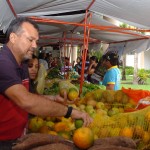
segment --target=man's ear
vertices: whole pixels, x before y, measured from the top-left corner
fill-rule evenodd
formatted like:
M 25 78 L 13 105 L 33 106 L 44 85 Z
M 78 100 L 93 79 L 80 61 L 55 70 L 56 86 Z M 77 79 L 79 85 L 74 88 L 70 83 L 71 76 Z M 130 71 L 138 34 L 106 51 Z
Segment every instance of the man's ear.
M 11 33 L 9 39 L 11 43 L 15 43 L 15 41 L 17 37 L 18 36 L 14 33 Z

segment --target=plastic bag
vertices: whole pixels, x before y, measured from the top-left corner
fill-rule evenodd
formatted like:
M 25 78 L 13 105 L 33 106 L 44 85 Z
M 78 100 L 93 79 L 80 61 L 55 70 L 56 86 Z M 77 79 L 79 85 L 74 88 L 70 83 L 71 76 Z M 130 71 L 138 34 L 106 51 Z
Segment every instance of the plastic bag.
M 40 64 L 40 69 L 39 67 L 38 75 L 36 80 L 37 84 L 36 90 L 38 94 L 43 94 L 45 86 L 45 79 L 47 75 L 47 73 L 46 69 L 43 64 Z
M 135 89 L 127 88 L 129 89 L 122 88 L 122 91 L 135 101 L 137 104 L 139 101 L 139 100 L 144 98 L 148 96 L 150 96 L 150 91 L 146 90 L 139 89 Z

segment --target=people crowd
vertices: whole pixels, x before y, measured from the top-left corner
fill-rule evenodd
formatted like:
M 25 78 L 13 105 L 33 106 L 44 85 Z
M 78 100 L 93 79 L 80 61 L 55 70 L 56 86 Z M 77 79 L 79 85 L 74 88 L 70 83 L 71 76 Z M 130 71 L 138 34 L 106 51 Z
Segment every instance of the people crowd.
M 102 56 L 100 60 L 98 60 L 97 56 L 90 56 L 89 50 L 88 52 L 87 50 L 87 55 L 85 63 L 84 74 L 84 80 L 96 84 L 101 84 L 107 87 L 106 88 L 106 89 L 111 90 L 116 90 L 120 89 L 120 79 L 121 74 L 119 68 L 119 56 L 114 52 L 108 52 Z M 73 70 L 79 74 L 79 76 L 81 76 L 82 64 L 82 56 L 78 56 L 75 63 L 75 61 L 73 61 L 71 65 L 70 60 L 70 58 L 68 57 L 64 57 L 63 62 L 64 62 L 61 68 L 61 71 L 66 72 Z M 93 75 L 98 67 L 101 67 L 101 73 L 100 71 L 101 76 L 98 78 L 100 78 L 98 82 L 95 82 L 93 78 L 92 80 Z M 50 57 L 54 60 L 51 60 L 50 68 L 57 67 L 58 67 L 60 62 L 58 57 L 53 57 L 55 58 Z

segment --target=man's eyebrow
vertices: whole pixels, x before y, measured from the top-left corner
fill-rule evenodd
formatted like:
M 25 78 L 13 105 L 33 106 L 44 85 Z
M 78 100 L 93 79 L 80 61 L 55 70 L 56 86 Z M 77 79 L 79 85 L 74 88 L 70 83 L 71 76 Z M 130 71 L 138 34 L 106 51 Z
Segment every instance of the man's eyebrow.
M 39 41 L 39 37 L 38 39 L 34 38 L 36 37 L 30 36 L 26 38 L 28 38 L 34 40 Z

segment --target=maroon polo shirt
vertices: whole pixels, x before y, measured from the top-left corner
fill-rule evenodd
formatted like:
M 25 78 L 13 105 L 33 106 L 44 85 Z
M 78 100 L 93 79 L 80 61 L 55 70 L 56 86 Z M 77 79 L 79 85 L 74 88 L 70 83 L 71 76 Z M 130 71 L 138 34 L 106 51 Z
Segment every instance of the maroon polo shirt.
M 28 113 L 23 110 L 20 108 L 14 103 L 6 97 L 4 93 L 6 89 L 7 89 L 12 86 L 17 84 L 21 84 L 25 86 L 28 90 L 29 88 L 29 79 L 28 75 L 27 64 L 23 63 L 19 66 L 16 61 L 13 55 L 9 49 L 5 44 L 1 51 L 0 52 L 0 140 L 10 140 L 15 139 L 21 136 L 23 132 L 27 122 L 28 118 Z

